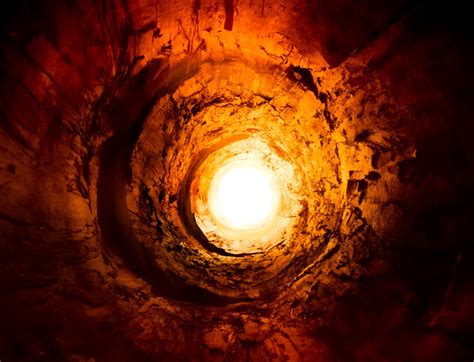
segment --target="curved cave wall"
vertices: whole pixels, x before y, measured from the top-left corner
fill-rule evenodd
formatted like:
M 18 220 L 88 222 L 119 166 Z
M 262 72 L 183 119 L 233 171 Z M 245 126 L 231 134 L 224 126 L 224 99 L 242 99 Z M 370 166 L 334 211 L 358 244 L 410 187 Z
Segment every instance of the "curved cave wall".
M 208 1 L 21 1 L 2 14 L 0 108 L 0 353 L 1 361 L 137 361 L 141 360 L 268 361 L 312 361 L 471 360 L 474 355 L 474 304 L 472 226 L 474 132 L 472 108 L 473 46 L 468 34 L 469 17 L 462 5 L 403 0 L 377 1 Z M 280 210 L 282 231 L 262 247 L 250 241 L 246 248 L 203 231 L 196 222 L 197 174 L 219 168 L 214 152 L 228 148 L 218 160 L 244 153 L 253 144 L 286 179 L 282 189 L 286 200 Z

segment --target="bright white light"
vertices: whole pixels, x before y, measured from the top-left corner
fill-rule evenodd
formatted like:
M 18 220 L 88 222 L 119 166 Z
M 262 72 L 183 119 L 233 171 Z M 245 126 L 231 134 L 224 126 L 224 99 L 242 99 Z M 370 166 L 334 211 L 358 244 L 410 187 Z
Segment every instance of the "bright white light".
M 279 202 L 280 196 L 270 171 L 263 166 L 252 164 L 240 164 L 238 165 L 230 165 L 217 173 L 211 184 L 209 196 L 209 205 L 212 213 L 219 222 L 232 229 L 237 230 L 246 230 L 258 228 L 270 220 L 275 215 Z

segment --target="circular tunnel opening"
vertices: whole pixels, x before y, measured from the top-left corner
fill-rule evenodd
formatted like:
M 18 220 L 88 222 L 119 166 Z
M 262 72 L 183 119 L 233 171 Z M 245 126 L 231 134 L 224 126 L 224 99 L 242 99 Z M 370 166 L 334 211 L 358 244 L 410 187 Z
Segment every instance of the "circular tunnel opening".
M 253 253 L 266 251 L 282 241 L 284 234 L 291 235 L 294 222 L 298 216 L 300 205 L 298 193 L 300 186 L 291 163 L 278 155 L 266 142 L 258 137 L 248 137 L 235 141 L 218 148 L 207 156 L 194 174 L 188 192 L 192 217 L 209 242 L 229 252 L 236 253 Z

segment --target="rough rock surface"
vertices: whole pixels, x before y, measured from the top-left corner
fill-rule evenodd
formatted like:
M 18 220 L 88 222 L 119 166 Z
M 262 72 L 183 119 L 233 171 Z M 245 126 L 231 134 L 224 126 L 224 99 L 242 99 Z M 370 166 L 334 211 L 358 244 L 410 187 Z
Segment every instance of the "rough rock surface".
M 469 360 L 474 357 L 474 305 L 472 226 L 474 131 L 471 101 L 474 48 L 466 32 L 468 20 L 463 7 L 443 7 L 424 1 L 326 1 L 117 1 L 60 1 L 19 2 L 1 20 L 0 149 L 0 361 L 58 360 L 87 361 L 131 360 L 290 361 Z M 292 161 L 303 184 L 298 226 L 290 239 L 266 253 L 236 257 L 204 248 L 182 225 L 179 206 L 180 189 L 195 155 L 220 139 L 247 132 L 272 139 Z

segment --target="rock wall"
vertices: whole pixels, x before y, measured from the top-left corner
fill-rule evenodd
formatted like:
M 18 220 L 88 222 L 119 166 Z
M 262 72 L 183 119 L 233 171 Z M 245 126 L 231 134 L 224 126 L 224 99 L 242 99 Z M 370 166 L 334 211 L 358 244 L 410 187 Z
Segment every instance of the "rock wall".
M 2 16 L 0 106 L 0 359 L 5 361 L 56 360 L 86 361 L 187 360 L 233 361 L 432 360 L 472 359 L 474 334 L 473 251 L 471 236 L 474 136 L 470 103 L 473 49 L 467 30 L 468 18 L 462 6 L 447 8 L 423 1 L 365 1 L 357 5 L 348 1 L 180 1 L 21 1 Z M 296 222 L 287 238 L 268 251 L 231 256 L 207 243 L 184 223 L 180 200 L 187 199 L 185 183 L 196 156 L 236 134 L 263 138 L 293 166 L 300 181 Z

